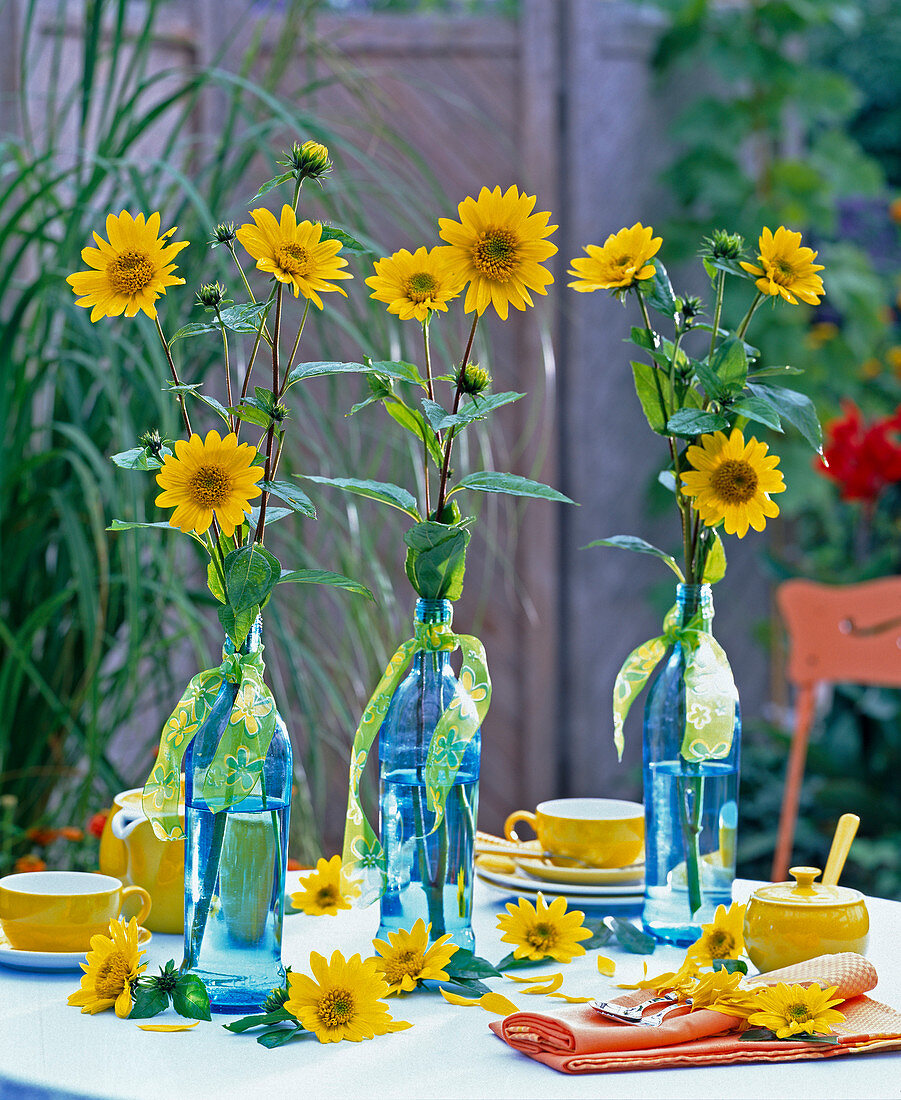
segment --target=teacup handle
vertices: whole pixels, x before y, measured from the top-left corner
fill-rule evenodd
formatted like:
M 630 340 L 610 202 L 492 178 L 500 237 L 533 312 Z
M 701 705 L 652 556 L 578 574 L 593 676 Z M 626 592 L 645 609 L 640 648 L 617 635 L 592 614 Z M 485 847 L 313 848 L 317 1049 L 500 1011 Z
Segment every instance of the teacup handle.
M 141 908 L 137 916 L 137 925 L 143 925 L 151 910 L 152 900 L 150 894 L 143 887 L 132 885 L 133 886 L 124 887 L 122 891 L 120 909 L 120 916 L 128 898 L 136 896 L 140 898 L 142 903 Z
M 522 821 L 528 824 L 537 835 L 536 822 L 536 817 L 534 813 L 524 810 L 518 810 L 508 816 L 504 824 L 504 836 L 509 840 L 518 843 L 523 843 L 518 836 L 514 827 L 518 821 Z

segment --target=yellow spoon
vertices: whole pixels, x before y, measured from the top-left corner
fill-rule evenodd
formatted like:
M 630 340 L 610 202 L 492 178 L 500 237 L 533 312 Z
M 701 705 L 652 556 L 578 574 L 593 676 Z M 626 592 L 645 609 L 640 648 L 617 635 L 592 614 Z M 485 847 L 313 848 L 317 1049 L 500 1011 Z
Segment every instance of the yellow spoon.
M 840 877 L 853 840 L 856 834 L 860 821 L 857 815 L 848 813 L 841 816 L 837 825 L 821 882 L 825 885 L 837 885 Z

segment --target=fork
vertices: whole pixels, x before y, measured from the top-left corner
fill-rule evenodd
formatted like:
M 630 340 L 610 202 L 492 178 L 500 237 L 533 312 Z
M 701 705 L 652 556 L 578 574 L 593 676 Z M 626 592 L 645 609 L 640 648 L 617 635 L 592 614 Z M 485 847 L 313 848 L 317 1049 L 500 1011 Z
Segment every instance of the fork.
M 603 1016 L 619 1023 L 623 1023 L 646 1027 L 657 1027 L 662 1025 L 673 1010 L 684 1005 L 690 1006 L 690 1001 L 679 1002 L 677 993 L 667 993 L 642 1004 L 628 1008 L 608 1002 L 598 1001 L 591 1001 L 589 1006 Z M 642 1015 L 649 1006 L 666 1001 L 665 1007 L 657 1012 L 647 1015 Z

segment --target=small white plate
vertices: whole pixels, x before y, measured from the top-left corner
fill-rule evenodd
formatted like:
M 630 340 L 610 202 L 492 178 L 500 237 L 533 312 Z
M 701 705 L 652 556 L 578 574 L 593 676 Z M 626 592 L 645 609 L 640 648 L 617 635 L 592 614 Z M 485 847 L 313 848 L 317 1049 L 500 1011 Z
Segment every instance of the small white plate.
M 88 952 L 46 952 L 22 950 L 14 948 L 0 935 L 0 965 L 13 969 L 48 972 L 61 971 L 80 971 Z M 152 938 L 152 933 L 142 926 L 139 930 L 139 947 L 144 948 Z
M 520 873 L 532 878 L 560 885 L 564 884 L 579 890 L 583 887 L 596 885 L 607 886 L 629 886 L 633 891 L 643 888 L 645 865 L 643 861 L 624 868 L 608 868 L 557 866 L 547 859 L 542 860 L 515 860 Z
M 620 886 L 595 886 L 587 885 L 576 888 L 566 884 L 550 883 L 540 883 L 533 878 L 484 870 L 476 865 L 477 876 L 487 884 L 506 893 L 512 893 L 533 897 L 540 892 L 549 896 L 562 896 L 571 902 L 586 904 L 602 904 L 613 907 L 642 905 L 644 898 L 643 889 L 640 885 Z

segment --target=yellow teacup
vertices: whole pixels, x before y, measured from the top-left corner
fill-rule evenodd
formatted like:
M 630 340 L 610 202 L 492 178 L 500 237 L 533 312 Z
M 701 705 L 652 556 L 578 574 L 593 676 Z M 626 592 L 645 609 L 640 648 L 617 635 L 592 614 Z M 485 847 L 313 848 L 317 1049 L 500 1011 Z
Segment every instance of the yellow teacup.
M 644 810 L 641 804 L 627 801 L 595 798 L 569 798 L 541 802 L 534 813 L 520 809 L 509 816 L 503 826 L 507 840 L 520 841 L 514 826 L 522 820 L 534 830 L 543 849 L 553 857 L 567 857 L 601 868 L 617 868 L 632 865 L 642 856 L 644 841 Z M 567 863 L 565 858 L 553 862 Z
M 43 871 L 14 874 L 0 878 L 0 925 L 13 948 L 22 950 L 50 952 L 67 952 L 88 951 L 92 935 L 109 933 L 109 922 L 119 916 L 126 900 L 134 896 L 142 899 L 137 923 L 142 924 L 150 912 L 151 899 L 146 890 L 137 886 L 124 887 L 121 881 L 113 877 L 87 872 L 65 871 Z

